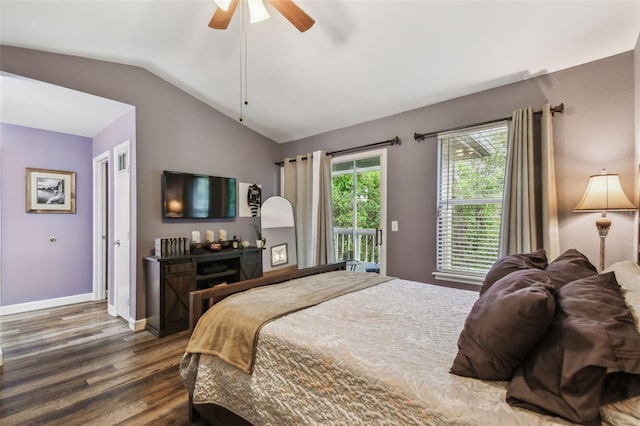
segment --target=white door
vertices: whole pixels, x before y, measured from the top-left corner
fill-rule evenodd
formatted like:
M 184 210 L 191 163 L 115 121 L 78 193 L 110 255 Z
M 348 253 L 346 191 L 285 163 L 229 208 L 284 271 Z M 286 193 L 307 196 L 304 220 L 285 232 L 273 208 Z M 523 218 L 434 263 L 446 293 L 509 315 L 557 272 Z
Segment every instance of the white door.
M 114 148 L 114 209 L 115 213 L 114 220 L 114 299 L 117 315 L 122 317 L 128 321 L 130 320 L 130 207 L 130 143 L 128 141 Z
M 93 269 L 93 282 L 94 300 L 98 301 L 103 300 L 108 297 L 107 292 L 108 281 L 107 254 L 109 250 L 108 237 L 108 179 L 109 153 L 108 151 L 94 158 L 93 163 L 93 244 L 94 248 Z
M 336 157 L 332 158 L 332 200 L 333 208 L 335 249 L 337 260 L 348 260 L 352 270 L 386 273 L 386 185 L 387 149 L 380 149 Z

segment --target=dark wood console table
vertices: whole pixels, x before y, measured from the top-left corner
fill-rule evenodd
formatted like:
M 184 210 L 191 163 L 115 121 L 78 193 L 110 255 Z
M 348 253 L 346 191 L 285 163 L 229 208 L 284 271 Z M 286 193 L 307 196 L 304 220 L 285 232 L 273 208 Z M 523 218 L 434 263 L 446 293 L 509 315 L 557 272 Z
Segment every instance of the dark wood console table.
M 208 288 L 224 282 L 229 283 L 262 277 L 262 250 L 254 247 L 249 247 L 240 249 L 227 249 L 216 252 L 161 258 L 153 256 L 144 258 L 144 267 L 146 286 L 146 299 L 147 319 L 146 328 L 153 334 L 160 337 L 189 328 L 189 293 L 193 291 Z

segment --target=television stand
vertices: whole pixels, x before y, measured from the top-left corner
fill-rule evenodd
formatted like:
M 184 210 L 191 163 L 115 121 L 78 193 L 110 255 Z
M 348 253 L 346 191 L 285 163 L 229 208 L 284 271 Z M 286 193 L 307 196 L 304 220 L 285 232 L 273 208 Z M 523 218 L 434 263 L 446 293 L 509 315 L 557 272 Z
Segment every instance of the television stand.
M 225 282 L 229 283 L 262 277 L 262 250 L 255 247 L 235 249 L 225 249 L 215 252 L 207 252 L 200 254 L 166 257 L 149 256 L 144 258 L 144 269 L 147 299 L 146 304 L 147 314 L 146 329 L 156 336 L 160 337 L 183 330 L 187 329 L 189 325 L 189 292 L 212 287 Z

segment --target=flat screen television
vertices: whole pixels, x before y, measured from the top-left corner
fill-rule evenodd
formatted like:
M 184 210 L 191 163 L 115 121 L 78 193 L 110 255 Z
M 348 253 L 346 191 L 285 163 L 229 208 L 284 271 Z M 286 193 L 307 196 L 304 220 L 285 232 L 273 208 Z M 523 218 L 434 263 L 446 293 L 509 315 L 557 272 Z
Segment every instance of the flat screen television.
M 168 171 L 164 171 L 162 177 L 162 209 L 164 218 L 207 219 L 216 218 L 234 218 L 236 214 L 236 178 L 201 175 Z

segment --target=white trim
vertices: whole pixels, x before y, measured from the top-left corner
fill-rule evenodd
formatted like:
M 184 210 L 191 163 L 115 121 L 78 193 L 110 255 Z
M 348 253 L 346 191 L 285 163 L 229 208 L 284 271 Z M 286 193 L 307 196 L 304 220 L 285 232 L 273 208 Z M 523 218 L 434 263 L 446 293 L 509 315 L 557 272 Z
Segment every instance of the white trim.
M 385 196 L 380 199 L 381 206 L 380 215 L 380 224 L 382 235 L 382 242 L 379 253 L 380 262 L 380 275 L 386 275 L 387 267 L 387 257 L 386 250 L 388 238 L 387 225 L 387 202 L 388 198 L 387 187 L 387 148 L 369 150 L 343 155 L 337 155 L 332 158 L 332 163 L 339 163 L 374 157 L 380 157 L 380 192 Z
M 0 306 L 0 316 L 31 311 L 35 310 L 44 309 L 67 305 L 91 301 L 93 301 L 93 293 L 85 293 L 76 295 L 30 302 L 5 306 Z
M 480 286 L 484 280 L 484 277 L 480 277 L 460 274 L 439 272 L 433 272 L 434 278 L 440 280 L 456 282 L 460 283 L 469 284 Z
M 1 251 L 2 244 L 0 243 L 0 308 L 2 305 L 2 297 L 1 299 L 2 291 L 2 272 L 1 274 L 2 266 L 2 249 Z M 0 145 L 0 189 L 2 186 L 2 172 L 1 174 L 2 166 L 1 168 L 2 160 L 2 148 Z M 2 241 L 1 233 L 2 227 L 2 214 L 0 214 L 0 242 Z M 1 201 L 2 197 L 0 197 L 0 213 L 2 212 L 2 203 Z M 1 347 L 0 349 L 0 358 L 1 356 Z
M 129 275 L 127 281 L 127 298 L 126 315 L 119 315 L 126 319 L 131 315 L 131 293 L 132 281 L 131 276 L 132 270 L 131 251 L 131 199 L 132 195 L 131 178 L 131 162 L 130 158 L 131 154 L 131 141 L 127 140 L 113 148 L 113 189 L 114 221 L 112 233 L 114 240 L 118 239 L 119 221 L 119 217 L 117 205 L 120 197 L 118 195 L 118 175 L 126 172 L 128 181 L 128 198 L 129 208 L 127 221 L 128 221 L 127 227 L 128 231 L 127 240 L 127 244 L 129 251 L 127 256 Z M 122 306 L 118 306 L 119 300 L 119 275 L 118 268 L 123 266 L 119 262 L 114 249 L 113 252 L 113 304 L 118 312 L 122 312 Z M 121 163 L 121 154 L 125 154 L 124 160 L 125 164 Z
M 134 320 L 133 318 L 129 318 L 129 327 L 132 331 L 137 332 L 145 330 L 146 326 L 146 318 L 145 318 L 138 320 Z
M 109 162 L 109 151 L 107 151 L 93 158 L 93 300 L 97 301 L 104 300 L 104 296 L 106 289 L 106 284 L 104 279 L 107 268 L 104 250 L 105 242 L 103 238 L 102 231 L 104 227 L 104 222 L 108 220 L 108 215 L 103 215 L 105 199 L 109 195 L 104 193 L 105 186 L 104 165 Z M 108 239 L 108 234 L 103 237 Z
M 118 317 L 118 315 L 115 306 L 112 304 L 108 304 L 107 309 L 108 313 L 112 316 L 114 317 Z

